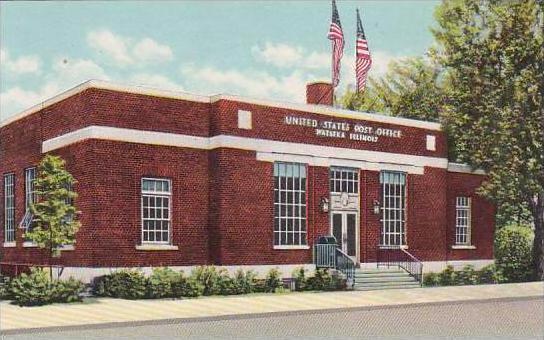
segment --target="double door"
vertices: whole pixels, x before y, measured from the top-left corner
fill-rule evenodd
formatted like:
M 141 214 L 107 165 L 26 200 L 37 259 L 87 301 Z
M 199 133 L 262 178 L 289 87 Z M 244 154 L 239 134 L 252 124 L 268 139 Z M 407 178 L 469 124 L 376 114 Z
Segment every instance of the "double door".
M 358 244 L 358 213 L 351 211 L 331 211 L 331 233 L 336 238 L 339 248 L 356 262 L 357 262 Z

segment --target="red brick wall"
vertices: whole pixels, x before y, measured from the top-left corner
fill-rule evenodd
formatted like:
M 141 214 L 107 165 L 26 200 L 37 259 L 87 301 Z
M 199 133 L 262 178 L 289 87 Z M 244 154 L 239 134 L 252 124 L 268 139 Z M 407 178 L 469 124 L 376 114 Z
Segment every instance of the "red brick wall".
M 76 203 L 81 212 L 82 227 L 77 236 L 76 250 L 63 252 L 62 257 L 53 262 L 76 266 L 127 266 L 215 264 L 279 264 L 311 262 L 311 250 L 273 250 L 273 163 L 257 161 L 255 152 L 231 149 L 201 150 L 93 140 L 71 145 L 55 152 L 67 160 L 68 168 L 79 182 L 75 187 L 79 195 Z M 100 125 L 205 136 L 224 134 L 283 141 L 441 157 L 446 155 L 445 136 L 440 132 L 368 122 L 368 126 L 401 128 L 404 138 L 382 138 L 379 144 L 316 137 L 312 128 L 285 125 L 282 118 L 288 114 L 320 119 L 354 123 L 352 120 L 223 100 L 211 105 L 207 104 L 94 89 L 90 89 L 0 129 L 0 174 L 11 172 L 16 173 L 16 224 L 24 215 L 24 169 L 40 162 L 42 141 L 89 125 Z M 494 206 L 474 194 L 484 177 L 469 174 L 448 173 L 445 169 L 425 168 L 425 175 L 408 175 L 407 238 L 410 252 L 424 260 L 469 259 L 490 259 L 493 255 Z M 140 181 L 142 176 L 167 177 L 173 180 L 173 244 L 180 248 L 176 251 L 142 251 L 134 249 L 141 237 L 140 202 Z M 380 216 L 373 215 L 373 200 L 380 200 L 379 171 L 361 171 L 360 252 L 362 262 L 375 262 L 381 227 Z M 310 247 L 318 236 L 329 234 L 329 214 L 320 211 L 320 198 L 329 196 L 328 167 L 308 166 L 308 209 L 307 213 L 308 243 Z M 452 250 L 455 224 L 455 198 L 459 195 L 473 196 L 473 242 L 476 250 Z M 44 252 L 34 248 L 22 248 L 22 232 L 17 228 L 17 248 L 0 248 L 2 261 L 11 261 L 44 263 L 48 260 Z M 237 109 L 253 111 L 253 130 L 241 130 L 237 128 Z M 428 132 L 437 136 L 437 152 L 425 151 L 425 136 Z M 0 208 L 0 220 L 3 226 L 4 210 Z M 4 239 L 2 226 L 0 236 Z
M 460 173 L 449 173 L 448 180 L 447 196 L 448 208 L 447 212 L 448 220 L 447 226 L 448 252 L 448 258 L 454 260 L 485 259 L 493 259 L 493 246 L 495 223 L 495 208 L 493 204 L 484 198 L 475 193 L 476 189 L 483 183 L 486 177 L 476 175 Z M 471 235 L 472 243 L 477 249 L 451 249 L 451 245 L 455 244 L 455 208 L 457 196 L 464 196 L 471 197 L 472 201 L 472 231 Z

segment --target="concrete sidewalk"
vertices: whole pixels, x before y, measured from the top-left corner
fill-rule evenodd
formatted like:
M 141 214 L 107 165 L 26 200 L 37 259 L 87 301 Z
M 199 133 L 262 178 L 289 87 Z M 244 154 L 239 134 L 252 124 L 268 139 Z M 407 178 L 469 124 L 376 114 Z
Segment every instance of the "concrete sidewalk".
M 151 321 L 170 319 L 187 319 L 211 317 L 239 316 L 264 313 L 319 310 L 417 304 L 469 301 L 488 299 L 544 297 L 544 282 L 533 282 L 531 283 L 423 288 L 396 290 L 329 292 L 314 292 L 275 294 L 256 294 L 222 297 L 206 297 L 182 300 L 127 300 L 104 298 L 96 298 L 86 299 L 83 303 L 67 304 L 59 304 L 37 307 L 20 307 L 4 302 L 0 302 L 0 330 L 4 331 L 29 330 L 33 328 L 42 328 L 87 325 L 95 325 L 105 323 Z

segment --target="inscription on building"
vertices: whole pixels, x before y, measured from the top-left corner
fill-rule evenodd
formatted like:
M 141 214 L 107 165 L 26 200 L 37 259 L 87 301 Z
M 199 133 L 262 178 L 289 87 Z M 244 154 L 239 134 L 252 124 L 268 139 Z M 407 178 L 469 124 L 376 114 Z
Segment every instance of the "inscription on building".
M 347 139 L 359 141 L 377 143 L 381 137 L 396 138 L 402 138 L 401 130 L 395 129 L 368 126 L 363 123 L 358 123 L 354 124 L 329 120 L 320 120 L 289 115 L 284 117 L 284 124 L 312 128 L 314 129 L 317 136 L 331 138 Z

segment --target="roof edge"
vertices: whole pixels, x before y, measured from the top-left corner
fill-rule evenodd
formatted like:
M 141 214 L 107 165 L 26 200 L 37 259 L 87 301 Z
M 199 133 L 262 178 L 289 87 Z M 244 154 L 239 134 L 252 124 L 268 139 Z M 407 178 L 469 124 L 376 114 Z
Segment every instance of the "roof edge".
M 482 169 L 473 169 L 470 165 L 466 164 L 449 162 L 448 165 L 447 170 L 450 172 L 463 173 L 481 175 L 487 175 L 486 171 Z
M 412 119 L 348 110 L 321 105 L 303 104 L 251 98 L 241 96 L 225 94 L 220 94 L 208 96 L 198 95 L 177 91 L 165 90 L 141 86 L 125 85 L 99 80 L 89 80 L 20 112 L 0 122 L 0 128 L 5 126 L 70 97 L 91 88 L 103 89 L 121 92 L 176 99 L 207 103 L 212 103 L 222 100 L 227 100 L 259 105 L 275 107 L 319 114 L 342 118 L 346 118 L 398 125 L 413 127 L 431 130 L 441 131 L 441 125 L 438 123 Z

